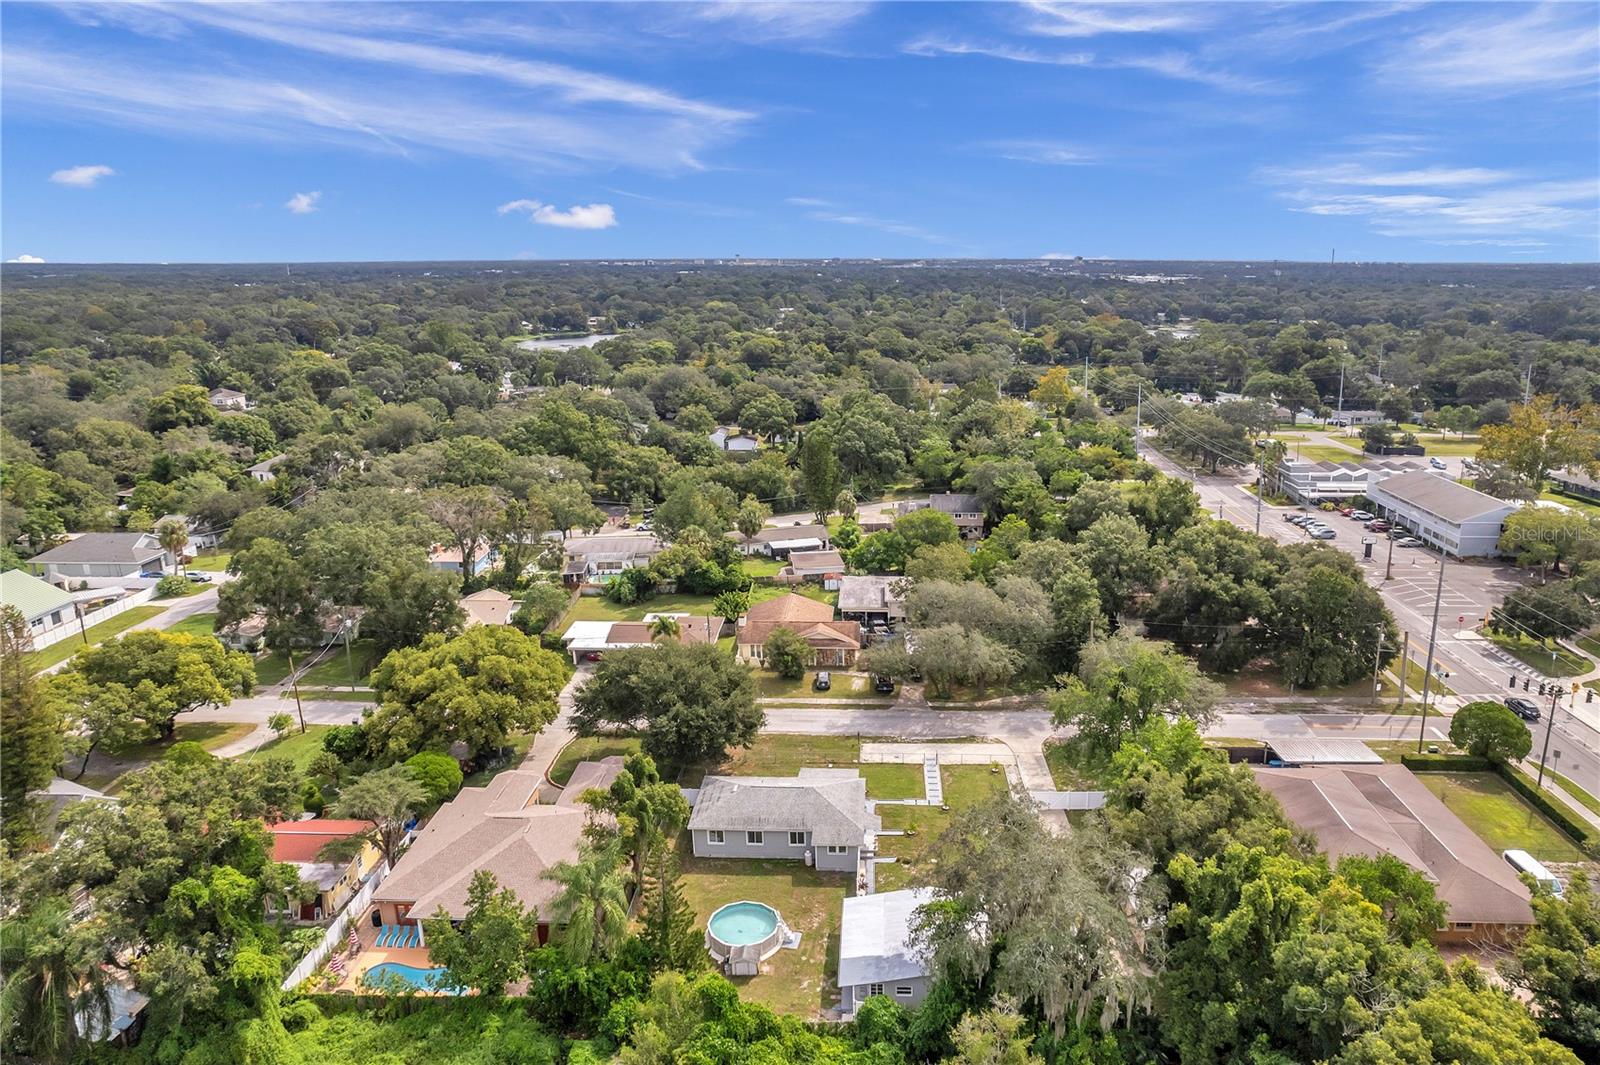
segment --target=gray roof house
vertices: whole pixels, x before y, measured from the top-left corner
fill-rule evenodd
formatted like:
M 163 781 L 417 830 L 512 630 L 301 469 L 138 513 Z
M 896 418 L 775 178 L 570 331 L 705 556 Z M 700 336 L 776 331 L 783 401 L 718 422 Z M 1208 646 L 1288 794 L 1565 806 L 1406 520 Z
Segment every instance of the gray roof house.
M 153 534 L 135 532 L 81 533 L 65 543 L 29 558 L 24 564 L 28 571 L 51 583 L 95 577 L 109 578 L 136 577 L 143 573 L 161 574 L 170 568 L 172 561 Z
M 268 483 L 276 479 L 275 469 L 286 460 L 287 456 L 283 454 L 279 454 L 258 462 L 246 468 L 245 472 L 259 483 Z
M 845 575 L 838 580 L 838 612 L 843 618 L 867 622 L 901 621 L 905 618 L 903 591 L 906 581 L 901 576 L 872 575 Z
M 917 888 L 844 898 L 842 911 L 838 981 L 841 997 L 841 1013 L 848 1018 L 869 996 L 886 995 L 904 1007 L 916 1006 L 926 996 L 930 982 L 929 964 L 911 945 L 911 925 L 916 909 L 934 900 L 933 889 Z
M 900 516 L 917 510 L 931 508 L 950 516 L 964 539 L 978 539 L 984 534 L 985 510 L 979 496 L 968 493 L 934 493 L 925 499 L 910 500 L 900 503 L 898 509 Z
M 866 782 L 855 769 L 804 768 L 796 777 L 707 776 L 694 800 L 689 826 L 695 856 L 806 860 L 820 870 L 856 873 L 862 852 L 873 850 L 881 822 L 866 800 Z
M 603 584 L 627 569 L 646 566 L 665 549 L 665 544 L 652 533 L 630 532 L 568 537 L 563 543 L 565 558 L 563 568 L 563 583 L 573 586 L 589 583 Z

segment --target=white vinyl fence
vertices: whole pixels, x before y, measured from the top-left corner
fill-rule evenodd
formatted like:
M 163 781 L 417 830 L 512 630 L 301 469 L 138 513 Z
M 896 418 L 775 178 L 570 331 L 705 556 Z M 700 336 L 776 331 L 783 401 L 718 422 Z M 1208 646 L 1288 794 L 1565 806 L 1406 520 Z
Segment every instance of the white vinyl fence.
M 344 947 L 352 923 L 365 913 L 375 891 L 389 873 L 389 864 L 385 861 L 380 863 L 331 923 L 319 944 L 297 964 L 282 984 L 282 990 L 290 990 L 312 975 L 335 950 Z
M 80 622 L 70 605 L 63 608 L 64 619 L 62 623 L 47 630 L 30 634 L 33 648 L 37 650 L 68 639 L 81 639 L 84 630 L 120 614 L 136 606 L 149 602 L 153 596 L 153 587 L 144 587 L 96 610 L 85 612 Z

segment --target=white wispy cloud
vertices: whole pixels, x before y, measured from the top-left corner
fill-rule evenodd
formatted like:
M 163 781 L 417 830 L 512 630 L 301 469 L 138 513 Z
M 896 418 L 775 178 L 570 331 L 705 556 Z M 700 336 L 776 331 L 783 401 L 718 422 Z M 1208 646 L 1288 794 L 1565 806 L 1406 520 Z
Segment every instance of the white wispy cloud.
M 1168 33 L 1195 29 L 1209 22 L 1204 8 L 1194 5 L 1174 4 L 1118 3 L 1106 5 L 1050 2 L 1046 0 L 1032 0 L 1026 6 L 1035 17 L 1029 24 L 1033 31 L 1045 35 L 1065 37 L 1086 37 L 1108 34 Z
M 28 254 L 22 254 L 13 258 L 5 260 L 7 263 L 18 264 L 43 264 L 47 261 L 40 257 Z
M 1259 93 L 1282 91 L 1285 87 L 1282 83 L 1209 66 L 1187 53 L 1175 50 L 1127 55 L 1100 54 L 1090 51 L 1052 51 L 1027 45 L 992 41 L 959 40 L 932 33 L 915 39 L 902 46 L 903 53 L 930 58 L 953 56 L 977 56 L 1028 64 L 1106 69 L 1138 70 L 1175 80 L 1203 84 L 1230 92 Z
M 8 44 L 5 51 L 7 108 L 70 112 L 102 123 L 220 139 L 253 139 L 298 144 L 331 144 L 409 157 L 422 150 L 510 160 L 554 170 L 630 165 L 659 172 L 699 168 L 697 152 L 726 139 L 728 127 L 689 117 L 586 107 L 501 106 L 448 86 L 429 85 L 426 90 L 401 80 L 375 84 L 352 81 L 341 72 L 316 77 L 281 74 L 266 77 L 172 64 L 128 63 L 112 55 L 71 54 Z
M 322 195 L 321 191 L 296 192 L 283 206 L 293 214 L 304 215 L 315 212 L 318 208 Z
M 501 205 L 497 210 L 498 214 L 525 213 L 533 223 L 564 228 L 590 230 L 610 228 L 618 224 L 613 207 L 608 204 L 575 205 L 564 210 L 532 199 L 518 199 Z
M 973 146 L 975 150 L 1009 160 L 1061 166 L 1085 165 L 1096 161 L 1096 154 L 1078 145 L 1067 142 L 1042 139 L 1003 139 L 979 142 Z
M 85 188 L 93 187 L 101 178 L 112 176 L 117 172 L 108 165 L 96 164 L 78 166 L 57 170 L 50 175 L 51 182 L 72 187 Z
M 811 39 L 830 35 L 858 20 L 870 10 L 871 4 L 847 2 L 817 2 L 810 0 L 751 2 L 744 0 L 720 0 L 715 2 L 692 5 L 687 10 L 694 20 L 723 25 L 742 39 L 757 42 Z
M 1373 159 L 1327 160 L 1308 166 L 1263 169 L 1257 176 L 1275 187 L 1292 210 L 1316 216 L 1362 218 L 1380 235 L 1419 238 L 1438 243 L 1488 244 L 1511 247 L 1530 246 L 1553 234 L 1600 236 L 1600 181 L 1595 178 L 1531 180 L 1510 170 L 1429 163 L 1400 167 L 1375 165 Z M 1380 161 L 1393 164 L 1396 152 L 1385 152 Z
M 1503 95 L 1527 91 L 1593 86 L 1600 80 L 1600 24 L 1593 3 L 1547 3 L 1513 9 L 1514 15 L 1496 5 L 1451 6 L 1438 27 L 1425 30 L 1397 43 L 1377 64 L 1377 75 L 1392 84 L 1439 92 L 1475 96 Z
M 786 202 L 799 206 L 808 207 L 807 216 L 814 220 L 835 224 L 867 228 L 894 235 L 912 238 L 936 244 L 952 244 L 949 239 L 925 228 L 908 222 L 861 213 L 839 207 L 828 201 L 806 197 L 789 198 Z

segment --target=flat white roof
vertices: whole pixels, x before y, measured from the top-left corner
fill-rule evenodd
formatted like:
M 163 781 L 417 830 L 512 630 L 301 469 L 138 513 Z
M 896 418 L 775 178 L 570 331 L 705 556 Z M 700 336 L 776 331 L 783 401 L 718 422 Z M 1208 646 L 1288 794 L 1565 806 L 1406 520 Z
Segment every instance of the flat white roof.
M 1280 760 L 1299 765 L 1365 764 L 1383 764 L 1383 758 L 1360 740 L 1343 738 L 1294 738 L 1271 739 L 1267 744 Z

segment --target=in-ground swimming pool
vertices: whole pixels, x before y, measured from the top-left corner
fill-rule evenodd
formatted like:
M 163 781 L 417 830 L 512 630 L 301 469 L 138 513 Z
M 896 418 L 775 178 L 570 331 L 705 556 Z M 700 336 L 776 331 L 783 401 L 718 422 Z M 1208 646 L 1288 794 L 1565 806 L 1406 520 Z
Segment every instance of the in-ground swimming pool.
M 768 905 L 751 901 L 739 901 L 722 906 L 714 912 L 708 922 L 706 937 L 708 950 L 730 975 L 753 975 L 759 971 L 759 965 L 779 949 L 787 931 L 777 911 Z
M 447 970 L 442 967 L 434 968 L 421 968 L 395 962 L 384 962 L 373 966 L 362 974 L 361 983 L 368 986 L 380 986 L 397 979 L 417 990 L 437 992 L 449 995 L 461 995 L 465 989 L 448 986 Z

